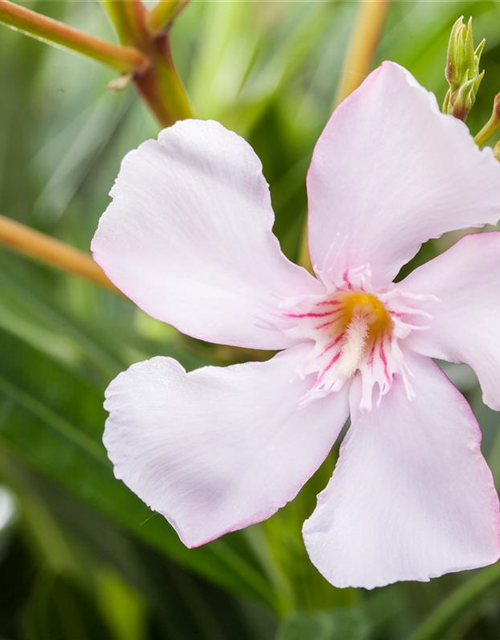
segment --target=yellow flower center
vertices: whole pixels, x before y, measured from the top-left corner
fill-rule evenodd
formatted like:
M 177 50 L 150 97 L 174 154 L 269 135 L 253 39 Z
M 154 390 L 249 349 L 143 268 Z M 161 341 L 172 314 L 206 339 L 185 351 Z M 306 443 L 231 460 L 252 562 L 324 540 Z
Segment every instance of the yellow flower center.
M 337 295 L 343 307 L 343 312 L 339 320 L 343 329 L 346 331 L 353 321 L 364 324 L 366 331 L 366 342 L 371 342 L 376 338 L 384 334 L 390 330 L 393 324 L 390 316 L 385 307 L 376 296 L 362 291 L 354 292 L 343 292 Z
M 343 378 L 349 378 L 355 373 L 362 362 L 369 357 L 377 339 L 385 336 L 392 329 L 392 321 L 385 307 L 374 295 L 361 291 L 349 291 L 338 293 L 330 303 L 338 305 L 338 314 L 336 321 L 331 325 L 332 335 L 337 335 L 340 342 L 340 352 L 338 358 L 338 373 Z

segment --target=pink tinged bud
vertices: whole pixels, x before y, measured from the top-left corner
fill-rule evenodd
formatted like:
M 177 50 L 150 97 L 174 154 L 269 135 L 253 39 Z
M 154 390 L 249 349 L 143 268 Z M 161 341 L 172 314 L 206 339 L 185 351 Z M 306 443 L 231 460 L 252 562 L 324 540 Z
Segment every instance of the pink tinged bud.
M 479 87 L 484 75 L 484 70 L 480 75 L 466 82 L 458 89 L 456 93 L 451 96 L 451 114 L 461 120 L 465 121 L 474 104 Z

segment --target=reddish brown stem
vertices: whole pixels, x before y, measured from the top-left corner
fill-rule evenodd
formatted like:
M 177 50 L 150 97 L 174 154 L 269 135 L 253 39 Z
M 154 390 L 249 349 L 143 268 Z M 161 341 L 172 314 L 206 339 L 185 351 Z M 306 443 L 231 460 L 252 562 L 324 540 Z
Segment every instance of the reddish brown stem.
M 140 93 L 163 126 L 168 126 L 177 120 L 193 117 L 191 107 L 183 86 L 178 76 L 174 66 L 167 34 L 161 34 L 152 39 L 150 57 L 151 65 L 142 71 L 138 72 L 134 75 L 134 81 Z

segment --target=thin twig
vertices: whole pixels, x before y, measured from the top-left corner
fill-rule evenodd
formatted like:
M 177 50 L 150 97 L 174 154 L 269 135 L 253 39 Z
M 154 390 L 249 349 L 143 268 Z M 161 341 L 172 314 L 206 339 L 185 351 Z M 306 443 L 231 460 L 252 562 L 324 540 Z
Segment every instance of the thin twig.
M 142 0 L 101 0 L 115 26 L 122 43 L 137 46 L 149 60 L 148 66 L 134 74 L 132 78 L 140 94 L 155 115 L 159 123 L 164 127 L 172 125 L 176 120 L 194 117 L 187 93 L 174 66 L 167 30 L 161 28 L 161 21 L 169 15 L 168 26 L 170 26 L 182 7 L 186 4 L 186 0 L 164 0 L 156 5 L 154 9 L 148 13 Z
M 482 147 L 497 133 L 500 128 L 500 92 L 494 99 L 492 113 L 488 121 L 476 135 L 474 139 L 478 146 Z
M 50 44 L 62 46 L 92 58 L 108 65 L 122 72 L 130 72 L 144 68 L 148 63 L 147 57 L 133 47 L 121 46 L 100 39 L 85 33 L 58 21 L 6 0 L 0 0 L 0 22 Z
M 44 263 L 49 264 L 63 270 L 83 277 L 99 285 L 114 291 L 118 291 L 101 269 L 93 260 L 91 256 L 60 241 L 4 216 L 0 215 L 0 244 Z
M 147 44 L 149 37 L 147 22 L 148 12 L 141 0 L 101 0 L 104 8 L 107 12 L 114 25 L 119 37 L 121 44 L 133 46 L 143 50 Z
M 389 0 L 361 0 L 356 21 L 344 63 L 341 78 L 335 98 L 335 106 L 343 100 L 359 86 L 369 72 L 382 32 L 389 3 Z
M 184 8 L 190 0 L 159 0 L 156 6 L 150 11 L 148 22 L 150 27 L 153 32 L 159 32 L 165 30 Z

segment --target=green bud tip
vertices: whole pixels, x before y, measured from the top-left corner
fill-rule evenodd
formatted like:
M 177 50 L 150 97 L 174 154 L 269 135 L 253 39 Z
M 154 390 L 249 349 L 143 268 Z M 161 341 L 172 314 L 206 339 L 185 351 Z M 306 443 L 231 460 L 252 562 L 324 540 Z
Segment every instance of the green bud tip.
M 462 15 L 453 25 L 448 46 L 445 74 L 449 87 L 443 106 L 443 112 L 453 115 L 461 120 L 465 120 L 474 104 L 479 87 L 485 72 L 479 72 L 480 58 L 485 45 L 485 39 L 474 49 L 472 22 L 472 17 L 468 21 L 466 26 Z

